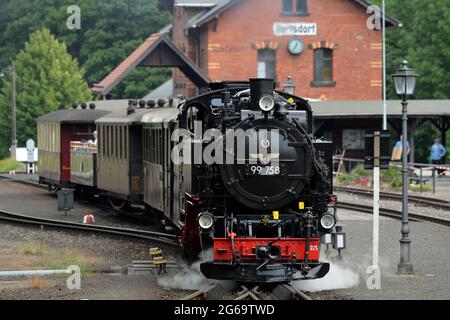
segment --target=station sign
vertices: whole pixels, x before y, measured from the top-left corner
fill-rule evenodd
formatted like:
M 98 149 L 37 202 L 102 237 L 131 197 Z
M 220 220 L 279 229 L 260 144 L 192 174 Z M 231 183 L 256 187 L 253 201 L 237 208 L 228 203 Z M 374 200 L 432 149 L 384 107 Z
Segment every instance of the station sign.
M 274 35 L 279 36 L 313 36 L 317 35 L 317 23 L 279 23 L 277 22 L 273 24 L 273 29 Z
M 388 130 L 365 130 L 365 159 L 364 168 L 369 170 L 375 167 L 379 167 L 381 170 L 385 169 L 389 169 L 390 157 L 390 149 L 389 145 L 390 133 Z

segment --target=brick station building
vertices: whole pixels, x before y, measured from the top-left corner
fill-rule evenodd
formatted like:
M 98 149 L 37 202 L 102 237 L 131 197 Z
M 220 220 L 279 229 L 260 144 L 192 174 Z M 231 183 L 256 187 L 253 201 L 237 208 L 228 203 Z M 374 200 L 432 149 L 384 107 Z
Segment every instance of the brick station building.
M 212 81 L 231 80 L 241 80 L 256 77 L 274 78 L 281 88 L 290 75 L 295 83 L 297 94 L 313 99 L 330 100 L 376 100 L 382 97 L 382 32 L 378 30 L 370 30 L 366 24 L 371 15 L 366 12 L 370 2 L 362 0 L 160 0 L 161 8 L 171 10 L 173 17 L 171 32 L 172 41 L 184 54 L 191 58 Z M 179 95 L 192 96 L 196 89 L 180 71 L 174 70 L 174 94 Z M 397 26 L 398 22 L 389 17 L 386 21 L 388 26 Z

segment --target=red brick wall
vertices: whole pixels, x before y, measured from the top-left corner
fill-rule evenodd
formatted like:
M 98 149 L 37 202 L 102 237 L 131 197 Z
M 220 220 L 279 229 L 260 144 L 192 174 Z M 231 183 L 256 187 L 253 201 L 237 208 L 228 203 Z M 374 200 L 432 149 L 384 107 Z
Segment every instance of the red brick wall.
M 366 23 L 368 16 L 364 8 L 350 0 L 308 0 L 309 16 L 285 16 L 281 14 L 282 0 L 242 0 L 239 4 L 222 14 L 219 18 L 216 31 L 213 31 L 212 22 L 209 26 L 208 37 L 208 74 L 212 80 L 243 80 L 256 76 L 257 64 L 257 51 L 253 45 L 265 42 L 270 45 L 277 46 L 277 80 L 282 84 L 290 74 L 296 82 L 296 94 L 305 97 L 317 99 L 321 97 L 330 100 L 373 100 L 381 98 L 382 69 L 381 32 L 367 29 Z M 313 51 L 310 47 L 323 41 L 329 46 L 334 46 L 333 79 L 336 83 L 336 87 L 312 87 L 313 73 Z M 306 48 L 299 56 L 293 56 L 287 51 L 288 41 L 293 37 L 289 36 L 278 37 L 273 34 L 273 22 L 306 22 L 317 23 L 317 36 L 301 36 Z M 176 44 L 178 39 L 173 37 Z
M 193 16 L 199 12 L 198 9 L 175 6 L 173 12 L 173 17 L 172 21 L 173 27 L 172 36 L 172 40 L 177 47 L 188 57 L 193 61 L 197 63 L 196 54 L 196 42 L 186 37 L 184 28 L 188 20 Z M 174 68 L 173 72 L 174 86 L 174 95 L 176 96 L 181 95 L 189 97 L 195 96 L 197 93 L 197 89 L 189 80 L 178 68 Z M 202 36 L 203 42 L 206 42 L 203 46 L 207 46 L 207 32 L 204 32 Z

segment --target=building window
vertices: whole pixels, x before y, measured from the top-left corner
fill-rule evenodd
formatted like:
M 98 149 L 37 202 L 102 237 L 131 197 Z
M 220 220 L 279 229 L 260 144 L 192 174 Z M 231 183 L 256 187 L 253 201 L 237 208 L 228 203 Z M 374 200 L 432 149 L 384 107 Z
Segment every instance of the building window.
M 300 15 L 304 16 L 305 15 L 309 15 L 307 5 L 307 0 L 295 0 L 295 11 L 294 8 L 294 0 L 282 0 L 282 14 L 287 15 L 291 15 L 295 12 L 296 15 Z
M 335 86 L 335 82 L 333 80 L 333 50 L 326 48 L 314 49 L 314 80 L 311 85 L 315 87 L 326 86 Z
M 308 15 L 307 2 L 307 0 L 297 0 L 296 3 L 296 14 L 299 15 Z
M 293 0 L 283 0 L 283 4 L 282 11 L 283 14 L 292 14 L 293 12 Z
M 271 49 L 263 49 L 258 51 L 257 75 L 258 78 L 263 78 L 272 79 L 276 80 L 276 54 L 275 50 Z

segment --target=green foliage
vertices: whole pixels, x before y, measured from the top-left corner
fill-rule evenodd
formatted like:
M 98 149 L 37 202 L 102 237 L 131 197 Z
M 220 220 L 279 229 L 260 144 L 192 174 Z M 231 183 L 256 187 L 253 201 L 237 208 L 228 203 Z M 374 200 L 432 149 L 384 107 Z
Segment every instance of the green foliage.
M 402 185 L 402 172 L 400 167 L 391 167 L 387 170 L 382 170 L 380 176 L 381 180 L 388 183 L 391 188 L 396 189 L 401 189 Z
M 2 0 L 0 4 L 0 69 L 10 64 L 9 59 L 14 57 L 22 48 L 30 33 L 44 27 L 48 28 L 57 39 L 65 43 L 70 54 L 77 59 L 86 72 L 86 76 L 89 86 L 99 82 L 108 74 L 149 36 L 171 22 L 169 12 L 159 12 L 157 8 L 157 0 L 79 0 L 75 2 L 71 0 Z M 142 97 L 154 88 L 168 79 L 168 74 L 148 70 L 133 74 L 133 81 L 128 80 L 114 93 L 114 97 L 121 98 L 127 98 L 128 93 Z M 67 11 L 68 6 L 75 4 L 80 7 L 81 13 L 81 30 L 68 30 L 66 22 L 70 15 Z M 153 79 L 147 80 L 150 75 Z
M 366 170 L 362 164 L 360 164 L 353 168 L 350 173 L 345 172 L 341 172 L 337 177 L 337 181 L 339 184 L 348 185 L 352 184 L 359 183 L 363 180 L 367 180 L 370 176 L 370 172 Z
M 24 169 L 24 167 L 22 163 L 16 161 L 11 158 L 6 158 L 2 160 L 0 160 L 0 172 L 2 173 L 6 173 L 13 170 L 17 170 Z
M 447 39 L 450 32 L 450 0 L 435 0 L 431 1 L 415 0 L 404 1 L 392 0 L 386 0 L 386 12 L 400 21 L 404 25 L 400 28 L 387 28 L 387 75 L 393 74 L 403 59 L 407 59 L 412 67 L 420 76 L 418 80 L 415 96 L 416 99 L 448 99 L 450 95 L 450 77 L 446 74 L 450 68 L 450 43 Z M 387 91 L 389 99 L 397 99 L 392 80 L 388 75 Z M 381 5 L 381 0 L 371 1 L 377 5 Z
M 16 68 L 17 134 L 18 146 L 23 145 L 28 138 L 36 139 L 36 126 L 35 119 L 41 115 L 56 110 L 65 108 L 75 102 L 90 100 L 91 92 L 83 78 L 83 71 L 79 69 L 78 62 L 67 53 L 66 46 L 55 39 L 48 29 L 43 28 L 30 35 L 29 41 L 25 44 L 25 48 L 18 54 L 15 62 Z M 11 81 L 7 78 L 0 94 L 0 114 L 8 119 L 0 124 L 0 155 L 4 155 L 7 151 L 8 142 L 10 135 L 10 129 Z

